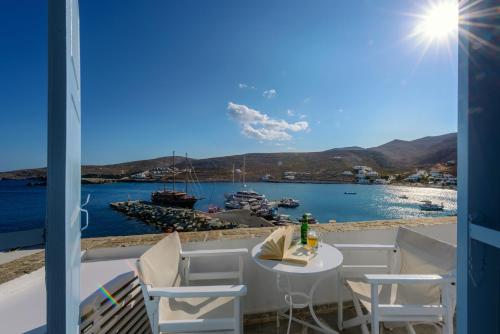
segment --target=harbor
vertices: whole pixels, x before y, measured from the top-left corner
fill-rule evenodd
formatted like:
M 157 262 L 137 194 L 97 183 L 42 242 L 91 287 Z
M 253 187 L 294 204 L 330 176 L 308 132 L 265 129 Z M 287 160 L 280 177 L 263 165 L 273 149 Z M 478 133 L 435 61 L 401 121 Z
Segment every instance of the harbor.
M 265 195 L 271 202 L 286 198 L 295 198 L 300 204 L 296 209 L 278 205 L 276 224 L 288 224 L 290 219 L 295 222 L 305 213 L 309 212 L 322 224 L 335 220 L 338 225 L 354 221 L 366 221 L 456 216 L 456 190 L 384 185 L 328 184 L 296 184 L 261 182 L 247 182 L 247 189 Z M 106 184 L 82 184 L 82 199 L 91 194 L 90 201 L 87 207 L 89 211 L 89 228 L 82 233 L 83 237 L 114 236 L 155 233 L 162 232 L 164 228 L 160 225 L 146 223 L 137 218 L 128 216 L 111 208 L 110 203 L 132 200 L 151 202 L 151 192 L 172 189 L 172 184 L 156 183 L 110 183 Z M 0 212 L 0 230 L 6 232 L 43 227 L 45 219 L 45 187 L 26 187 L 26 181 L 14 180 L 3 180 L 0 184 L 0 196 L 3 200 Z M 228 210 L 223 206 L 228 199 L 223 195 L 234 193 L 241 190 L 241 185 L 228 182 L 200 182 L 204 197 L 195 203 L 193 210 L 207 215 L 210 208 L 216 207 L 226 211 L 212 214 L 230 216 L 245 225 L 257 227 L 269 225 L 269 221 L 251 214 L 242 215 L 240 209 Z M 429 200 L 439 205 L 443 202 L 443 211 L 424 211 L 419 208 L 423 200 Z M 185 191 L 184 184 L 178 183 L 176 189 Z M 355 192 L 357 195 L 345 195 L 344 192 Z M 192 194 L 191 185 L 188 190 Z M 17 213 L 24 212 L 22 216 Z

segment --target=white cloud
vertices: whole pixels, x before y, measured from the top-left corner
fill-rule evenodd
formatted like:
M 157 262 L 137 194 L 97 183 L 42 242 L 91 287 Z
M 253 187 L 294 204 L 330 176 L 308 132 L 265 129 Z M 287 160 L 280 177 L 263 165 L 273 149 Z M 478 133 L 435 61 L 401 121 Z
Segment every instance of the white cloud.
M 295 114 L 295 112 L 293 110 L 289 109 L 287 111 L 287 115 L 290 116 L 294 116 Z
M 250 108 L 248 106 L 236 104 L 230 101 L 227 108 L 232 119 L 239 123 L 242 129 L 241 131 L 246 137 L 269 141 L 273 140 L 278 141 L 289 141 L 294 137 L 288 132 L 297 132 L 309 130 L 309 126 L 308 122 L 302 121 L 291 123 L 282 120 L 270 118 L 269 116 L 258 111 Z
M 262 96 L 268 99 L 271 99 L 275 97 L 276 97 L 277 93 L 278 92 L 274 89 L 268 89 L 270 90 L 265 90 L 262 95 L 264 95 Z
M 307 115 L 303 114 L 302 113 L 299 117 L 299 119 L 303 119 L 307 118 Z
M 238 86 L 240 89 L 256 89 L 255 86 L 252 86 L 245 83 L 239 83 Z

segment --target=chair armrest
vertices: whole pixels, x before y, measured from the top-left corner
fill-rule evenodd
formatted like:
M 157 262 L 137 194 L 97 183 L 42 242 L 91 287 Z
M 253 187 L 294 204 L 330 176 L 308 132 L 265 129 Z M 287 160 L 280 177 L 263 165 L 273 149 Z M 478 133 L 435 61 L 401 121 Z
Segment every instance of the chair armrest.
M 383 244 L 333 244 L 334 247 L 340 250 L 356 250 L 360 251 L 369 250 L 379 250 L 384 251 L 382 250 L 388 251 L 397 249 L 395 245 Z
M 154 297 L 182 298 L 203 297 L 237 297 L 246 295 L 247 289 L 245 285 L 217 285 L 213 286 L 199 286 L 177 287 L 155 288 L 148 288 L 148 292 L 149 296 Z
M 197 257 L 220 256 L 240 255 L 244 255 L 248 253 L 248 249 L 244 248 L 240 248 L 242 249 L 225 249 L 205 250 L 183 251 L 181 251 L 181 256 L 184 257 L 190 257 L 188 258 Z
M 365 274 L 364 276 L 368 283 L 373 284 L 438 284 L 447 282 L 452 283 L 455 281 L 455 277 L 450 275 L 438 275 L 416 274 Z

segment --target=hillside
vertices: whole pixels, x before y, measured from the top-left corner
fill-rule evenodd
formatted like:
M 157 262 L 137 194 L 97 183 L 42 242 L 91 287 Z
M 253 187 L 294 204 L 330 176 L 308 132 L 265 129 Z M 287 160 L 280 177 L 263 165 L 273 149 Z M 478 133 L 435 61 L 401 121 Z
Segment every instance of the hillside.
M 233 165 L 238 169 L 243 169 L 244 155 L 246 159 L 246 174 L 247 180 L 259 180 L 263 175 L 270 174 L 275 180 L 280 180 L 285 171 L 298 171 L 297 180 L 323 180 L 350 181 L 339 175 L 346 170 L 350 170 L 355 165 L 366 165 L 371 167 L 382 174 L 402 172 L 412 172 L 416 168 L 429 168 L 443 163 L 449 160 L 456 160 L 456 132 L 439 136 L 426 137 L 411 141 L 395 140 L 379 146 L 365 149 L 360 147 L 348 147 L 332 149 L 320 152 L 280 153 L 256 153 L 200 159 L 190 159 L 188 163 L 192 164 L 201 180 L 232 180 Z M 136 173 L 159 167 L 167 167 L 172 165 L 172 156 L 159 158 L 108 165 L 88 165 L 82 167 L 82 177 L 121 178 Z M 0 173 L 0 177 L 9 178 L 23 178 L 31 176 L 41 176 L 45 173 L 44 169 L 26 170 Z M 185 159 L 179 156 L 175 158 L 177 167 L 181 169 L 186 167 Z
M 451 160 L 456 160 L 456 148 L 457 138 L 456 133 L 445 134 L 445 135 L 430 137 L 426 137 L 411 141 L 395 140 L 377 147 L 368 149 L 370 150 L 382 153 L 390 163 L 392 168 L 405 168 L 409 167 L 431 165 L 440 162 Z

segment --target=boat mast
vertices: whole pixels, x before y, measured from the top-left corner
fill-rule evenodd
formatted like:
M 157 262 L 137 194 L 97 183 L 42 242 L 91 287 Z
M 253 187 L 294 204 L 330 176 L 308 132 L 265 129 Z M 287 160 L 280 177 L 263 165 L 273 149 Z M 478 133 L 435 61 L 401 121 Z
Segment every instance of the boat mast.
M 246 157 L 244 154 L 243 170 L 243 187 L 246 187 Z
M 235 165 L 233 161 L 232 176 L 232 182 L 234 185 L 235 181 Z
M 188 189 L 188 155 L 186 151 L 185 158 L 186 165 L 185 172 L 185 192 L 187 195 Z
M 175 193 L 175 181 L 176 183 L 175 174 L 175 149 L 173 152 L 172 158 L 172 162 L 173 168 L 172 166 L 173 176 L 173 190 Z

